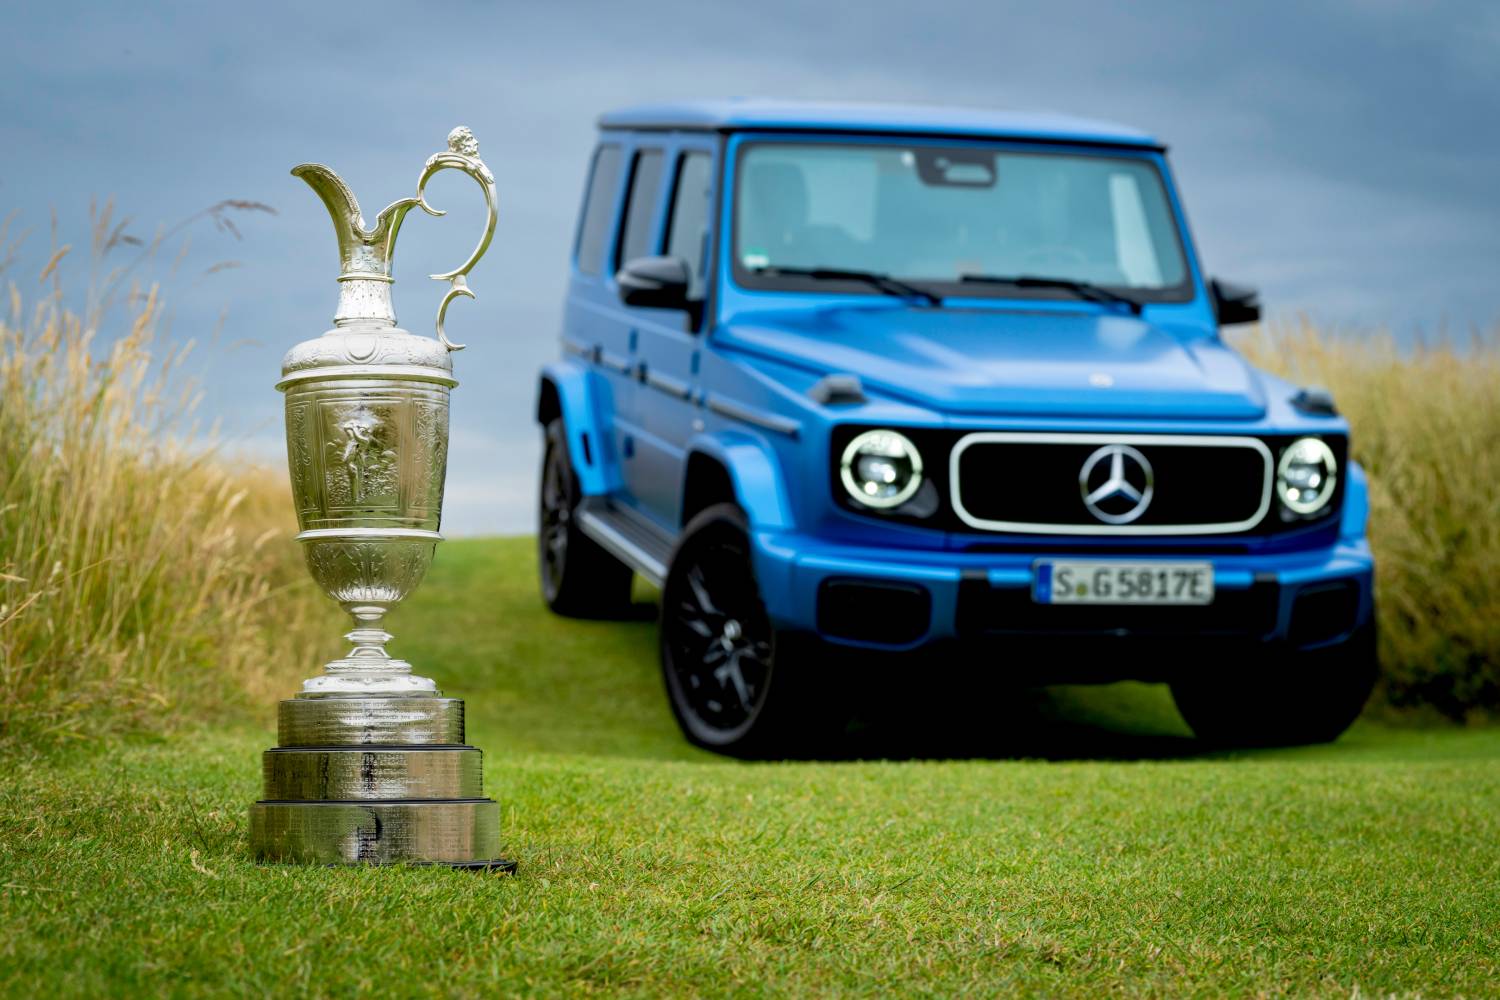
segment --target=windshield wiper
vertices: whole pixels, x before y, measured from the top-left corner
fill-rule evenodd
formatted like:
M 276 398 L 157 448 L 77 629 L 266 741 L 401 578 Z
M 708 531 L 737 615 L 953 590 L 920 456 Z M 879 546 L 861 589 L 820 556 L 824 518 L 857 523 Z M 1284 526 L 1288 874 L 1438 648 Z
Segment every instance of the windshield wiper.
M 821 267 L 810 268 L 767 265 L 753 270 L 760 274 L 808 277 L 817 280 L 843 280 L 864 282 L 886 294 L 906 299 L 919 299 L 933 306 L 942 306 L 942 299 L 935 293 L 879 272 Z
M 1125 305 L 1135 314 L 1140 314 L 1143 305 L 1140 300 L 1120 292 L 1085 281 L 1069 279 L 1028 275 L 1008 276 L 977 274 L 964 274 L 959 279 L 961 283 L 1001 284 L 1019 288 L 1054 288 L 1068 290 L 1085 300 L 1108 305 Z

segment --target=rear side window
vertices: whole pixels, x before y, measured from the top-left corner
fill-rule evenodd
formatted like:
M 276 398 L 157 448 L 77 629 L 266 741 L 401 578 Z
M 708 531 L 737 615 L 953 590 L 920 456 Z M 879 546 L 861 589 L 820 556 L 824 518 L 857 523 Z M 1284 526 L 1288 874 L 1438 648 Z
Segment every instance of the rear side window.
M 596 152 L 577 245 L 576 257 L 578 269 L 585 274 L 596 275 L 600 273 L 608 240 L 614 196 L 617 186 L 621 162 L 621 151 L 618 146 L 608 145 L 599 148 Z
M 675 185 L 668 234 L 666 253 L 687 261 L 692 277 L 688 298 L 699 301 L 703 296 L 707 249 L 708 224 L 712 175 L 712 159 L 707 153 L 691 152 L 680 157 Z
M 650 240 L 662 170 L 663 156 L 661 150 L 642 150 L 635 155 L 629 196 L 617 256 L 617 267 L 635 258 L 650 255 L 653 251 Z

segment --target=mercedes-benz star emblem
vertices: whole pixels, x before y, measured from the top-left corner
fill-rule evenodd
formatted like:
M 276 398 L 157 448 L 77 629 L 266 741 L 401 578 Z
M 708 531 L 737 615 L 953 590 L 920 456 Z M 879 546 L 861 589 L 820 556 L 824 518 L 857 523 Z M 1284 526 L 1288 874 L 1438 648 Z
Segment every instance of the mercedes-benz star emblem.
M 1152 499 L 1154 476 L 1150 462 L 1136 449 L 1126 445 L 1112 444 L 1098 448 L 1085 462 L 1079 476 L 1080 491 L 1085 506 L 1100 521 L 1110 524 L 1128 524 L 1139 518 L 1147 509 Z

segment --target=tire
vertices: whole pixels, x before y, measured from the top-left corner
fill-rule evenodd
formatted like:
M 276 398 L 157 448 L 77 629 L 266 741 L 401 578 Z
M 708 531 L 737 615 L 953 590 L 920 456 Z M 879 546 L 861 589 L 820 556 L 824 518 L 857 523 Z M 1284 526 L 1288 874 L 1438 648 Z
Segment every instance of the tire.
M 750 758 L 783 757 L 817 752 L 824 737 L 842 721 L 823 694 L 825 676 L 811 654 L 817 644 L 810 638 L 777 630 L 770 621 L 753 570 L 747 518 L 738 505 L 727 503 L 708 507 L 689 522 L 674 553 L 662 591 L 660 645 L 663 679 L 672 711 L 686 738 L 697 746 L 728 755 Z
M 1181 679 L 1171 684 L 1172 695 L 1181 715 L 1201 741 L 1220 747 L 1272 747 L 1330 742 L 1343 733 L 1358 717 L 1374 685 L 1378 671 L 1374 626 L 1372 621 L 1339 645 L 1308 651 L 1287 651 L 1274 662 L 1238 663 L 1214 679 Z
M 604 550 L 580 530 L 575 517 L 582 493 L 568 453 L 563 422 L 559 417 L 546 426 L 538 506 L 538 569 L 542 595 L 548 607 L 557 614 L 576 618 L 615 619 L 627 616 L 631 608 L 632 569 Z

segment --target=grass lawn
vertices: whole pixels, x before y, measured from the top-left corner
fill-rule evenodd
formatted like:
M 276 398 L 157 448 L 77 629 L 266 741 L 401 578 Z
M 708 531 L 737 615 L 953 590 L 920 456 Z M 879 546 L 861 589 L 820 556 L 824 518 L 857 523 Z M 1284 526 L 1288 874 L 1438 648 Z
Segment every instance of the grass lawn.
M 692 750 L 677 734 L 658 684 L 654 624 L 564 623 L 540 609 L 528 539 L 448 542 L 428 583 L 395 621 L 396 649 L 469 706 L 470 741 L 485 749 L 487 791 L 502 803 L 506 851 L 523 866 L 515 878 L 431 869 L 354 870 L 259 867 L 247 861 L 247 805 L 259 795 L 259 751 L 274 744 L 274 705 L 237 727 L 193 728 L 166 739 L 77 747 L 42 758 L 0 760 L 0 996 L 157 993 L 343 994 L 360 988 L 392 993 L 879 994 L 1500 995 L 1500 730 L 1395 730 L 1364 722 L 1334 746 L 1239 755 L 1200 756 L 1160 690 L 1135 684 L 1030 697 L 1022 710 L 1043 735 L 1003 740 L 998 758 L 743 764 Z

